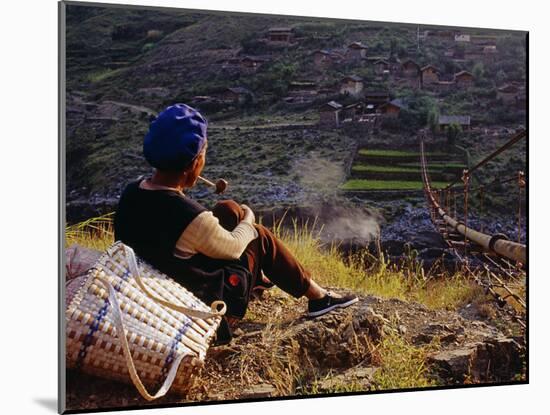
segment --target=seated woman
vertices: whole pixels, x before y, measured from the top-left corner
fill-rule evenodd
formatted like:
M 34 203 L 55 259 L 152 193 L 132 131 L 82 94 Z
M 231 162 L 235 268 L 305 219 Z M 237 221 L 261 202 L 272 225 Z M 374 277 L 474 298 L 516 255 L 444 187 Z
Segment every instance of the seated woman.
M 115 238 L 132 247 L 137 255 L 181 284 L 207 303 L 221 299 L 227 303 L 227 313 L 218 335 L 230 340 L 231 334 L 230 327 L 245 315 L 251 293 L 255 287 L 266 288 L 274 284 L 296 298 L 308 297 L 308 316 L 317 317 L 339 307 L 346 307 L 356 302 L 358 297 L 337 295 L 321 288 L 279 239 L 265 226 L 255 223 L 255 216 L 250 208 L 230 200 L 218 202 L 212 211 L 185 195 L 184 190 L 193 187 L 205 165 L 207 146 L 207 123 L 200 113 L 185 104 L 175 104 L 162 112 L 151 124 L 143 145 L 144 157 L 155 169 L 152 177 L 142 178 L 127 185 L 121 196 L 115 217 Z M 262 272 L 270 279 L 264 280 Z

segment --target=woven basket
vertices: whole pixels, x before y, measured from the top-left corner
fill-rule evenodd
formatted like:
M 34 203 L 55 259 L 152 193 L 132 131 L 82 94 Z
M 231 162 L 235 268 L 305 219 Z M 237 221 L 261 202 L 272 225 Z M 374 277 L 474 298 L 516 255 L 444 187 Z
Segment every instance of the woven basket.
M 182 286 L 141 260 L 137 260 L 132 249 L 120 242 L 116 242 L 105 252 L 76 287 L 66 311 L 67 355 L 67 366 L 101 377 L 133 383 L 145 400 L 153 400 L 165 395 L 171 387 L 176 392 L 183 393 L 190 387 L 198 369 L 203 366 L 209 344 L 219 325 L 226 308 L 224 302 L 216 301 L 209 307 Z M 158 392 L 151 394 L 148 390 L 158 388 Z

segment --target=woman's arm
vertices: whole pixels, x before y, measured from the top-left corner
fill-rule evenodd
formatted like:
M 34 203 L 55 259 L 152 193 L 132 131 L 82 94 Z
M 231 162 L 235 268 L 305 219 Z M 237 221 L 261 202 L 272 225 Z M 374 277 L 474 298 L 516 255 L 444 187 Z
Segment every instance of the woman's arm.
M 254 215 L 250 209 L 245 209 L 246 213 L 244 219 L 237 225 L 233 231 L 228 231 L 221 226 L 218 219 L 213 215 L 211 211 L 206 211 L 198 215 L 186 228 L 178 240 L 173 254 L 182 258 L 186 258 L 198 252 L 215 259 L 226 259 L 230 260 L 239 259 L 249 243 L 254 239 L 258 237 L 258 233 L 254 226 Z

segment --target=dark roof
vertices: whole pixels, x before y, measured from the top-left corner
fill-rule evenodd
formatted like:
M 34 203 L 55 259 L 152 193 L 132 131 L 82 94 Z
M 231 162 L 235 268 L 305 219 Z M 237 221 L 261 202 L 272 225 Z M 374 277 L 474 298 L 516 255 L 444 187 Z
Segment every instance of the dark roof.
M 251 91 L 246 88 L 242 87 L 230 87 L 226 89 L 237 94 L 251 94 Z
M 360 107 L 364 105 L 364 103 L 360 102 L 356 102 L 345 106 L 344 108 L 347 109 L 355 108 L 356 107 Z
M 440 72 L 439 71 L 434 65 L 430 64 L 428 64 L 421 68 L 421 70 L 422 72 L 426 70 L 431 68 L 435 70 L 436 72 Z
M 446 115 L 440 115 L 439 118 L 439 125 L 443 124 L 448 125 L 446 124 L 456 123 L 460 125 L 470 125 L 470 116 L 466 116 Z
M 384 104 L 379 107 L 382 108 L 383 108 L 390 105 L 394 106 L 400 109 L 406 109 L 409 107 L 403 99 L 395 99 L 391 101 Z
M 321 106 L 322 109 L 322 107 L 326 107 L 328 106 L 333 108 L 331 109 L 337 110 L 342 108 L 342 105 L 334 101 L 331 101 Z
M 361 82 L 364 80 L 360 77 L 355 75 L 348 75 L 350 76 L 346 76 L 341 80 L 344 81 L 348 79 L 349 79 L 355 82 Z
M 309 81 L 303 80 L 305 81 L 294 81 L 290 82 L 289 86 L 315 86 L 318 84 L 314 81 Z
M 455 74 L 454 75 L 455 78 L 463 75 L 467 75 L 471 77 L 473 77 L 473 74 L 467 71 L 463 70 Z
M 412 64 L 419 68 L 420 68 L 420 65 L 416 63 L 416 62 L 409 58 L 402 62 L 403 67 L 404 66 L 408 64 Z
M 389 65 L 389 61 L 388 61 L 384 59 L 379 59 L 373 63 L 376 64 L 382 63 L 388 65 Z
M 365 49 L 367 49 L 367 46 L 361 43 L 356 41 L 348 45 L 348 48 Z

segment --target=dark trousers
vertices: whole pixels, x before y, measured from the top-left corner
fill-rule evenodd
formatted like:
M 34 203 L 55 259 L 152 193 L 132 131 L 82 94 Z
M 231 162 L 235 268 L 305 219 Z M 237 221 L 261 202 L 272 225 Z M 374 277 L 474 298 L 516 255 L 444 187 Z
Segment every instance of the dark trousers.
M 261 270 L 275 285 L 296 298 L 302 297 L 308 289 L 310 285 L 311 276 L 295 258 L 292 254 L 270 230 L 261 224 L 255 224 L 259 237 L 250 242 L 243 254 L 246 258 L 248 268 L 253 275 L 252 288 L 261 280 Z M 218 218 L 221 226 L 231 232 L 244 217 L 245 212 L 238 203 L 232 200 L 224 200 L 218 202 L 212 210 L 214 216 Z

